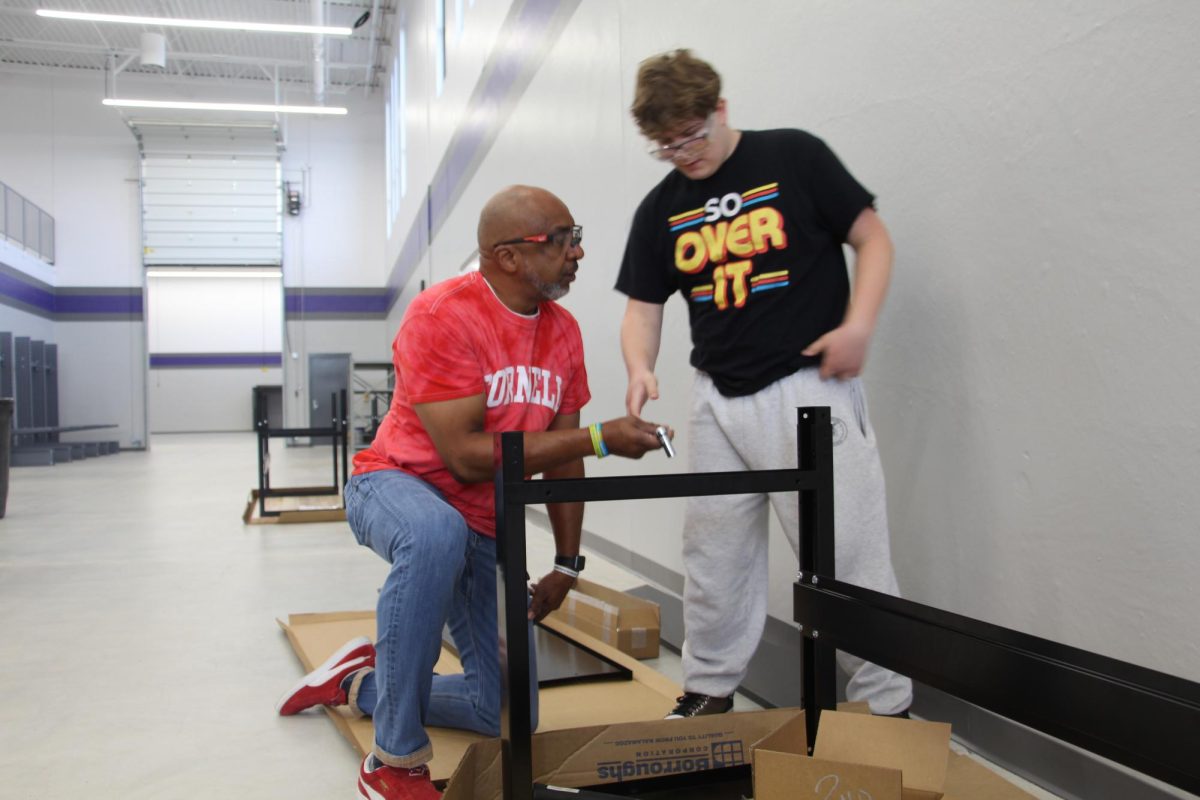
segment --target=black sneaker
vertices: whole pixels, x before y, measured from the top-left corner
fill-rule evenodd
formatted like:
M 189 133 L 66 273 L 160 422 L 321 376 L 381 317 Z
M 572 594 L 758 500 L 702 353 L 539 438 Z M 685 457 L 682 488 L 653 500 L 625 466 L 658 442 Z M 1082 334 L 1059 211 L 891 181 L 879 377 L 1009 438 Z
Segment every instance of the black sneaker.
M 733 703 L 732 697 L 715 697 L 689 692 L 677 698 L 677 703 L 674 709 L 663 719 L 679 719 L 699 716 L 720 714 L 728 712 L 732 709 Z
M 877 715 L 880 716 L 903 719 L 911 719 L 911 717 L 908 709 L 907 709 L 891 714 L 887 714 Z

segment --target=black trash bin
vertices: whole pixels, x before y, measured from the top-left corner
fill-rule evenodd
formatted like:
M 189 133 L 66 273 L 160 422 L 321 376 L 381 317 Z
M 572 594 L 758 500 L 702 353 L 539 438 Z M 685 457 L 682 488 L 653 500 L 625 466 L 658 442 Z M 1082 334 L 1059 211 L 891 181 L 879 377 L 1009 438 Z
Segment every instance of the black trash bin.
M 5 515 L 8 491 L 10 459 L 12 432 L 12 418 L 14 403 L 13 398 L 0 398 L 0 519 Z

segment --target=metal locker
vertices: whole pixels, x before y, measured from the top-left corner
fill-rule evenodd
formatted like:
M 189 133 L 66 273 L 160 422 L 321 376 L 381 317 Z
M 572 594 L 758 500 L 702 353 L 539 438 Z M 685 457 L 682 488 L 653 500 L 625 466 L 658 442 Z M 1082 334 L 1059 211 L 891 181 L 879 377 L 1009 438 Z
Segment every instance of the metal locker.
M 12 336 L 11 332 L 0 332 L 0 397 L 7 398 L 12 398 L 14 389 L 13 376 L 13 361 Z
M 45 344 L 42 340 L 31 340 L 29 361 L 31 378 L 31 418 L 33 427 L 41 428 L 46 426 L 45 359 L 44 360 Z M 37 443 L 49 441 L 46 433 L 38 433 L 32 438 Z
M 45 410 L 46 426 L 51 427 L 59 427 L 57 344 L 52 343 L 46 343 L 44 351 L 45 399 Z M 51 431 L 48 435 L 48 441 L 56 443 L 59 441 L 59 434 Z
M 13 427 L 19 429 L 33 427 L 32 404 L 32 376 L 30 368 L 30 355 L 31 337 L 19 336 L 14 339 L 14 378 L 16 390 L 16 423 Z

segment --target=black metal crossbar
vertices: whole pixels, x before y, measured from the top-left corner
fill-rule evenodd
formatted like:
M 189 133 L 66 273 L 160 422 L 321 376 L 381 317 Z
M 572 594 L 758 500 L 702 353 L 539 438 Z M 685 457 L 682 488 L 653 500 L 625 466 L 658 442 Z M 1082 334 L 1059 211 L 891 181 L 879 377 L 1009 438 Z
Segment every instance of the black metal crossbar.
M 803 573 L 793 588 L 795 617 L 808 641 L 815 639 L 913 678 L 979 706 L 1193 793 L 1200 791 L 1200 684 L 1125 662 L 837 581 L 827 576 Z
M 798 408 L 798 469 L 555 480 L 528 480 L 524 471 L 524 436 L 520 432 L 502 434 L 495 486 L 496 494 L 498 605 L 502 683 L 501 741 L 504 800 L 534 800 L 532 765 L 527 616 L 525 506 L 530 504 L 798 491 L 800 506 L 800 535 L 802 541 L 832 541 L 833 506 L 832 426 L 828 407 Z M 833 649 L 817 644 L 813 652 L 833 665 Z M 813 526 L 829 526 L 828 536 L 819 536 Z M 832 566 L 832 545 L 826 558 Z
M 527 504 L 562 502 L 583 502 L 794 491 L 814 489 L 817 477 L 792 469 L 777 470 L 705 473 L 684 473 L 648 476 L 542 480 L 529 481 L 513 485 L 509 501 Z

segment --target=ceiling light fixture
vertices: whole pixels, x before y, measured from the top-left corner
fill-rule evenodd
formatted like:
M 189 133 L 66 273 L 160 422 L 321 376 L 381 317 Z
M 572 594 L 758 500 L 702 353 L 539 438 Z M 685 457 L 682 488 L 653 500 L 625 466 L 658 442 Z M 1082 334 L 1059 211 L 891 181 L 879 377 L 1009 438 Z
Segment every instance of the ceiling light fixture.
M 345 107 L 297 105 L 283 105 L 219 102 L 164 101 L 155 100 L 105 98 L 101 101 L 105 106 L 211 111 L 230 111 L 296 114 L 345 115 L 349 112 Z
M 138 16 L 68 11 L 48 9 L 37 9 L 36 14 L 43 17 L 70 20 L 130 24 L 259 32 L 318 34 L 337 36 L 350 36 L 354 31 L 348 27 L 320 26 L 315 25 L 264 23 L 218 20 Z

